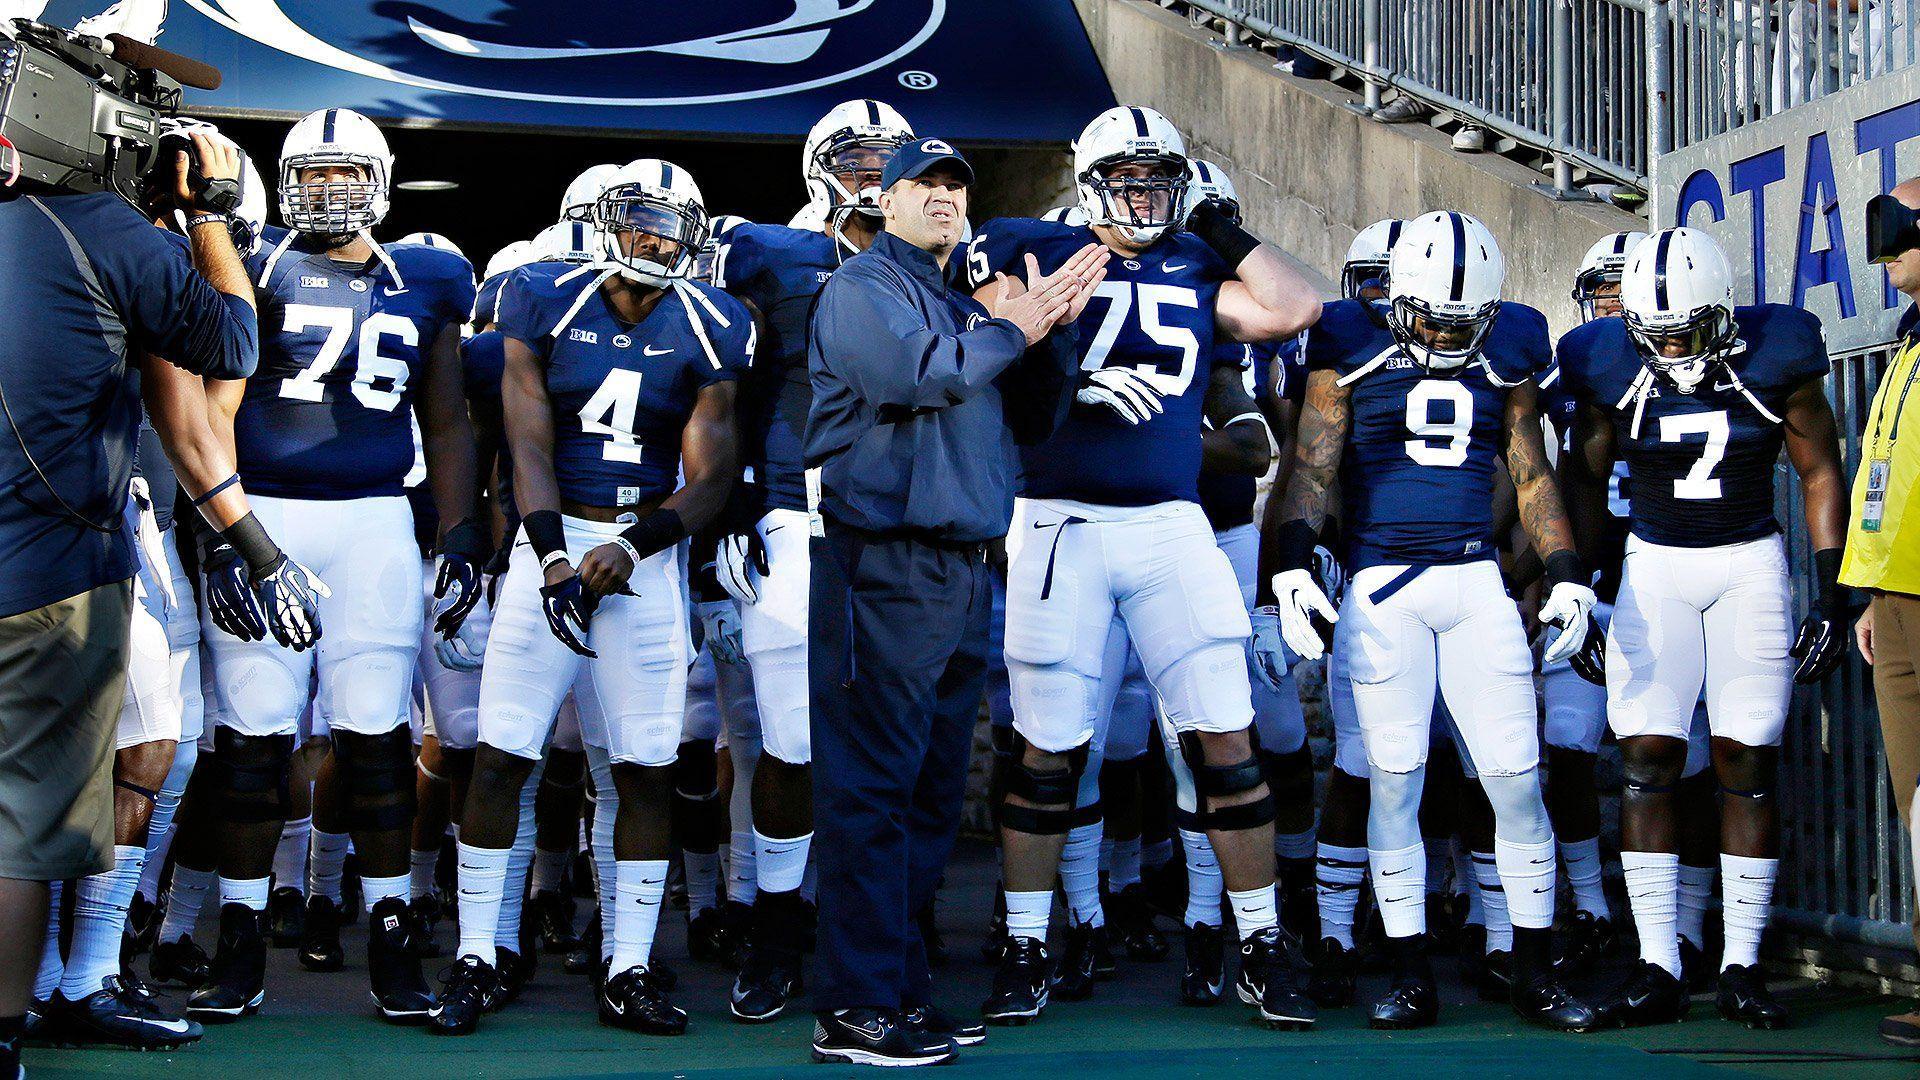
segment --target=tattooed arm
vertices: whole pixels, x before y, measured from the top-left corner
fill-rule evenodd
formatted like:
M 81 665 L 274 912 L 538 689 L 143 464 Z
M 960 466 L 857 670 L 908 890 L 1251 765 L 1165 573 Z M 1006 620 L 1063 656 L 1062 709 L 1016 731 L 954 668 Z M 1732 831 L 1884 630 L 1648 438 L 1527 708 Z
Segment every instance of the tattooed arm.
M 1544 423 L 1538 402 L 1538 388 L 1529 381 L 1507 391 L 1503 426 L 1504 456 L 1513 483 L 1521 525 L 1543 563 L 1558 553 L 1575 551 L 1572 532 L 1554 473 L 1545 450 Z
M 1326 516 L 1330 490 L 1334 485 L 1351 423 L 1349 389 L 1338 384 L 1335 370 L 1316 370 L 1309 375 L 1304 403 L 1300 412 L 1293 462 L 1283 496 L 1269 496 L 1263 521 L 1257 604 L 1274 604 L 1271 581 L 1276 573 L 1294 568 L 1302 553 L 1296 550 L 1304 536 L 1306 557 L 1310 559 L 1313 543 Z

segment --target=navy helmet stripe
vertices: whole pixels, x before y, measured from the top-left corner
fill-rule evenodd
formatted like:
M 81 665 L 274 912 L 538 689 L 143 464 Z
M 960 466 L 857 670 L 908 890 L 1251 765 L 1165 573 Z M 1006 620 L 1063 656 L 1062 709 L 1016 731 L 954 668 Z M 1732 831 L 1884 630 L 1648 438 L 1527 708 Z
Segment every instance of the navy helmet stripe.
M 1200 179 L 1203 184 L 1211 184 L 1214 182 L 1211 170 L 1206 162 L 1202 161 L 1196 161 L 1195 164 Z
M 1615 240 L 1613 250 L 1613 254 L 1618 255 L 1624 255 L 1626 252 L 1626 246 L 1630 233 L 1623 231 L 1615 235 Z
M 1148 125 L 1143 111 L 1137 107 L 1128 107 L 1133 118 L 1137 136 L 1143 138 L 1150 134 Z
M 1450 288 L 1450 300 L 1457 302 L 1463 300 L 1466 274 L 1466 256 L 1467 240 L 1463 217 L 1458 212 L 1448 212 L 1448 217 L 1452 232 L 1453 252 L 1453 264 Z
M 1401 220 L 1396 219 L 1390 223 L 1388 231 L 1386 247 L 1389 252 L 1397 242 L 1402 230 L 1403 224 Z
M 323 126 L 322 141 L 326 143 L 332 143 L 336 141 L 335 135 L 336 123 L 339 109 L 327 109 L 323 118 Z
M 1656 310 L 1664 312 L 1669 309 L 1668 288 L 1668 266 L 1670 245 L 1674 234 L 1673 230 L 1666 230 L 1661 233 L 1656 253 L 1654 286 Z
M 663 160 L 659 162 L 660 168 L 660 184 L 662 188 L 670 191 L 673 185 L 673 173 L 672 166 Z
M 870 126 L 879 127 L 882 122 L 877 102 L 868 98 L 865 102 L 868 114 Z

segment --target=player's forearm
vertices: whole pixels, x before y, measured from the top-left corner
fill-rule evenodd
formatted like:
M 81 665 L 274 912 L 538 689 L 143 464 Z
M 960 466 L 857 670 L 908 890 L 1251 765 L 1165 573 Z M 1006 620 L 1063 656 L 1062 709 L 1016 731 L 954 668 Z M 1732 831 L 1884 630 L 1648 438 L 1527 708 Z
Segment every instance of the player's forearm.
M 1543 564 L 1557 553 L 1577 551 L 1574 536 L 1558 487 L 1551 473 L 1543 473 L 1516 488 L 1521 525 Z
M 255 306 L 254 289 L 224 221 L 212 220 L 192 228 L 189 233 L 190 247 L 195 268 L 217 292 L 241 299 L 250 307 Z
M 202 515 L 217 529 L 224 529 L 250 512 L 247 501 L 239 482 L 227 483 L 237 475 L 230 434 L 224 442 L 212 426 L 207 387 L 198 376 L 153 357 L 143 357 L 143 400 L 150 423 L 155 430 L 182 489 L 195 501 Z
M 1845 543 L 1848 519 L 1848 490 L 1836 460 L 1831 467 L 1818 469 L 1801 475 L 1802 500 L 1811 549 L 1817 551 L 1842 547 Z
M 735 422 L 735 386 L 722 383 L 703 389 L 682 436 L 683 485 L 662 503 L 662 509 L 676 512 L 686 533 L 698 533 L 712 525 L 724 511 L 739 471 L 737 430 Z
M 203 380 L 205 411 L 207 422 L 218 439 L 223 450 L 230 459 L 237 461 L 235 434 L 235 418 L 244 398 L 246 380 Z
M 464 412 L 456 423 L 442 425 L 430 432 L 423 430 L 422 438 L 427 464 L 428 478 L 438 517 L 440 535 L 464 521 L 478 518 L 483 508 L 479 499 L 477 452 L 471 426 L 465 421 Z
M 1202 435 L 1202 472 L 1220 475 L 1246 475 L 1258 477 L 1265 474 L 1272 461 L 1270 439 L 1263 425 L 1251 418 L 1216 430 L 1205 431 Z
M 1262 243 L 1237 268 L 1236 275 L 1245 285 L 1251 298 L 1266 314 L 1259 328 L 1268 335 L 1259 340 L 1279 340 L 1296 335 L 1310 327 L 1318 320 L 1322 305 L 1313 288 L 1272 245 Z

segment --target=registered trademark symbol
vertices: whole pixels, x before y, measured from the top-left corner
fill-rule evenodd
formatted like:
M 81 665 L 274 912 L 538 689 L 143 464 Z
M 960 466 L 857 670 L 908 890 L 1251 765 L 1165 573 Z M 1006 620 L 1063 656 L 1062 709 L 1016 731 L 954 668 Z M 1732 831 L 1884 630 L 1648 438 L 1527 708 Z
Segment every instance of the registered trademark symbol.
M 938 85 L 938 80 L 932 73 L 921 70 L 909 70 L 901 72 L 896 79 L 903 87 L 914 90 L 930 90 Z

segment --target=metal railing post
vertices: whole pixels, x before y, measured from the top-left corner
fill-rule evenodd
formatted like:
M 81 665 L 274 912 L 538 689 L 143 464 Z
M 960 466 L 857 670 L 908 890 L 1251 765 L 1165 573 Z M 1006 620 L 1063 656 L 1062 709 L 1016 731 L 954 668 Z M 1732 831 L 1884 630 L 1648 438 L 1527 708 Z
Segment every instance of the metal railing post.
M 1366 74 L 1365 85 L 1365 106 L 1370 113 L 1381 108 L 1382 79 L 1384 75 L 1381 66 L 1382 53 L 1380 36 L 1382 31 L 1381 0 L 1363 0 L 1363 52 L 1362 59 Z
M 1550 72 L 1555 191 L 1564 196 L 1572 190 L 1572 169 L 1569 157 L 1572 144 L 1572 35 L 1571 0 L 1551 0 L 1550 37 L 1552 51 Z
M 1670 46 L 1668 0 L 1648 0 L 1646 29 L 1647 83 L 1645 95 L 1648 113 L 1646 122 L 1648 175 L 1651 179 L 1658 158 L 1671 150 L 1672 61 Z

